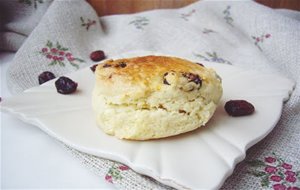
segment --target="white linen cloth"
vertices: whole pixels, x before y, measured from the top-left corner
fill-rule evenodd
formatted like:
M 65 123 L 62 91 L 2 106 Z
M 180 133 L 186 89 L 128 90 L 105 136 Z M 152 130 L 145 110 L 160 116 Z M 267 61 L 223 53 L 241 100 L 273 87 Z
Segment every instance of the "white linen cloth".
M 90 52 L 101 49 L 110 57 L 130 51 L 139 50 L 152 51 L 185 57 L 192 56 L 201 60 L 217 62 L 221 64 L 230 64 L 249 69 L 263 70 L 267 72 L 277 72 L 297 82 L 296 87 L 289 101 L 284 105 L 283 114 L 276 128 L 263 140 L 248 151 L 246 160 L 238 165 L 232 175 L 226 180 L 222 189 L 249 189 L 291 187 L 299 187 L 299 174 L 296 174 L 300 166 L 300 93 L 299 89 L 300 75 L 300 32 L 300 13 L 295 11 L 279 11 L 268 8 L 253 2 L 237 2 L 229 1 L 215 2 L 201 1 L 180 9 L 170 10 L 157 10 L 134 14 L 109 16 L 98 18 L 95 12 L 87 2 L 78 0 L 45 2 L 41 0 L 13 1 L 10 6 L 18 3 L 31 8 L 33 13 L 28 16 L 37 17 L 34 25 L 30 19 L 20 23 L 21 18 L 17 18 L 17 22 L 5 22 L 3 28 L 12 31 L 23 27 L 25 33 L 28 37 L 16 54 L 7 74 L 8 85 L 14 93 L 18 93 L 30 87 L 38 85 L 37 76 L 45 70 L 52 71 L 57 76 L 94 64 L 89 58 Z M 71 153 L 90 169 L 121 189 L 166 189 L 167 187 L 135 172 L 120 164 L 104 159 L 82 153 L 66 146 Z M 283 174 L 280 180 L 273 178 L 264 179 L 262 172 L 267 173 L 271 170 L 256 168 L 253 172 L 254 160 L 261 164 L 274 163 L 270 157 L 275 157 L 288 165 L 283 165 L 296 175 Z M 19 42 L 13 41 L 11 37 L 1 32 L 2 39 L 1 48 L 8 50 L 16 49 L 23 39 L 12 38 Z M 34 29 L 31 33 L 27 26 Z M 277 173 L 281 166 L 277 166 L 276 171 Z M 46 10 L 45 14 L 42 17 L 42 12 Z M 26 2 L 31 1 L 30 5 Z M 17 27 L 8 27 L 12 25 Z

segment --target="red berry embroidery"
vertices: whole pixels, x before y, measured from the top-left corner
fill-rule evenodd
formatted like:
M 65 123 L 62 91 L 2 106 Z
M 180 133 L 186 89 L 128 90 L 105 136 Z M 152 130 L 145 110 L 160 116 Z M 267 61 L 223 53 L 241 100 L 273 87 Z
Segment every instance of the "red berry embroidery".
M 41 54 L 51 61 L 49 65 L 52 66 L 54 65 L 65 66 L 67 62 L 68 63 L 72 66 L 78 69 L 79 67 L 78 63 L 85 62 L 81 59 L 77 58 L 73 56 L 71 52 L 67 51 L 70 49 L 64 47 L 60 44 L 58 42 L 54 45 L 51 41 L 48 40 L 46 46 L 42 48 L 40 52 L 39 53 Z

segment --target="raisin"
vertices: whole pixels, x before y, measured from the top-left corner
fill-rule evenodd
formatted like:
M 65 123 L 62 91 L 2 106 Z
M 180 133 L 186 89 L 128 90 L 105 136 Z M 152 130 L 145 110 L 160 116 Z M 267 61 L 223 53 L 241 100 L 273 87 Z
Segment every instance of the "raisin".
M 202 81 L 199 77 L 198 74 L 196 78 L 192 80 L 195 84 L 200 84 L 200 87 L 202 85 Z
M 169 74 L 168 73 L 167 71 L 165 74 L 164 72 L 163 79 L 163 83 L 167 85 L 171 85 L 170 84 L 166 79 L 165 77 Z
M 58 93 L 65 94 L 70 94 L 76 91 L 78 84 L 69 78 L 63 76 L 59 78 L 55 81 L 55 85 Z
M 227 102 L 226 101 L 225 107 L 224 107 L 227 113 L 231 116 L 243 116 L 252 114 L 255 110 L 254 106 L 250 103 L 244 100 L 231 100 Z
M 185 110 L 181 110 L 181 109 L 177 112 L 181 113 L 186 114 L 186 111 Z
M 42 73 L 38 76 L 39 85 L 40 84 L 42 84 L 46 82 L 55 78 L 55 76 L 52 72 L 46 71 Z
M 90 59 L 94 61 L 100 61 L 104 59 L 105 59 L 105 55 L 103 51 L 102 50 L 98 50 L 93 52 L 90 54 Z
M 119 63 L 119 66 L 122 68 L 124 68 L 128 65 L 124 62 L 120 62 L 122 63 Z
M 194 82 L 196 84 L 200 84 L 201 87 L 202 83 L 202 80 L 199 76 L 198 74 L 188 73 L 183 73 L 183 75 L 182 73 L 183 77 L 187 78 L 189 82 Z
M 160 109 L 167 110 L 162 104 L 159 104 L 158 108 Z
M 96 69 L 96 68 L 98 65 L 99 64 L 96 64 L 90 67 L 90 68 L 94 73 Z

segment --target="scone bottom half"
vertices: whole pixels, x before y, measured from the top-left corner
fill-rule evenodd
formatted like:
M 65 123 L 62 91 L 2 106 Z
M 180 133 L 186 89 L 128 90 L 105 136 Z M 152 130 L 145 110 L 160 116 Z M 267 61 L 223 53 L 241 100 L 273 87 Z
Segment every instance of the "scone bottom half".
M 110 60 L 98 65 L 95 72 L 96 81 L 92 96 L 92 100 L 93 108 L 96 114 L 96 119 L 97 123 L 102 130 L 109 135 L 113 135 L 121 139 L 142 140 L 154 139 L 172 136 L 191 131 L 205 125 L 214 113 L 222 95 L 222 87 L 220 78 L 213 69 L 207 68 L 200 64 L 194 63 L 180 58 L 163 56 L 146 56 L 123 59 Z

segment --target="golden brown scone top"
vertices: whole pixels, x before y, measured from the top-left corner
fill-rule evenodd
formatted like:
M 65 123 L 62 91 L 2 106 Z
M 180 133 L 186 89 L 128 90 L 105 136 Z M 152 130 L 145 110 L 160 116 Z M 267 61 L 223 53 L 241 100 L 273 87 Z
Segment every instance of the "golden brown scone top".
M 104 64 L 100 64 L 97 69 L 96 73 L 100 76 L 102 80 L 113 80 L 113 78 L 117 76 L 121 77 L 125 80 L 135 83 L 146 82 L 150 80 L 152 82 L 155 77 L 159 76 L 163 76 L 167 72 L 173 71 L 178 72 L 195 72 L 203 70 L 204 67 L 186 60 L 174 57 L 158 56 L 154 56 L 150 56 L 138 57 L 126 59 L 110 60 L 106 61 Z
M 160 90 L 163 85 L 176 85 L 181 81 L 180 77 L 185 77 L 189 81 L 194 81 L 195 85 L 201 86 L 202 83 L 211 78 L 211 71 L 200 64 L 194 63 L 180 58 L 163 56 L 151 56 L 137 57 L 125 59 L 109 60 L 97 66 L 96 71 L 96 79 L 97 85 L 101 85 L 103 89 L 100 90 L 106 94 L 116 94 L 114 93 L 129 91 L 146 89 L 150 91 Z M 191 88 L 190 86 L 185 88 Z

